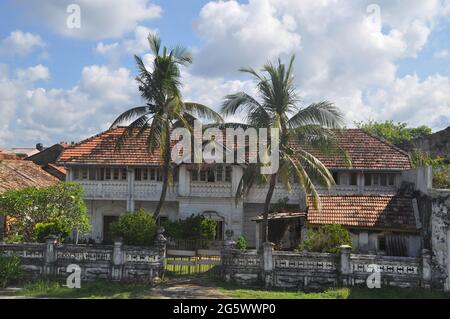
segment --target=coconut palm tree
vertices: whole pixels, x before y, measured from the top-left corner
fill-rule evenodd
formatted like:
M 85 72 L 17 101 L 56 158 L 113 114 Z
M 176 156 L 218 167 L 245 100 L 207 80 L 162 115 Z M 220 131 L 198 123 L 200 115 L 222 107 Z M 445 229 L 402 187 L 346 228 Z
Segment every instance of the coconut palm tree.
M 271 63 L 265 64 L 260 74 L 251 68 L 244 68 L 239 70 L 253 76 L 257 82 L 257 89 L 259 100 L 243 92 L 227 95 L 224 100 L 221 111 L 225 115 L 243 114 L 247 126 L 258 128 L 279 128 L 279 168 L 277 172 L 262 177 L 269 183 L 268 191 L 265 199 L 263 215 L 263 226 L 264 230 L 262 236 L 263 242 L 268 241 L 268 212 L 278 177 L 286 188 L 289 192 L 294 178 L 309 197 L 311 197 L 314 205 L 319 207 L 319 197 L 314 185 L 313 180 L 329 188 L 334 182 L 332 175 L 322 162 L 304 148 L 293 147 L 292 142 L 298 141 L 303 145 L 320 149 L 325 152 L 341 151 L 338 146 L 335 139 L 335 129 L 341 127 L 343 120 L 343 114 L 331 103 L 326 101 L 315 103 L 303 108 L 299 107 L 299 101 L 294 84 L 293 65 L 296 56 L 292 56 L 287 67 L 278 60 L 277 66 Z M 252 164 L 247 167 L 239 184 L 237 196 L 242 196 L 247 192 L 254 182 L 261 180 L 261 176 L 255 176 L 259 172 L 257 165 Z
M 222 123 L 222 117 L 217 113 L 208 107 L 198 103 L 191 103 L 183 102 L 180 90 L 181 85 L 180 66 L 186 66 L 192 63 L 192 57 L 185 47 L 178 46 L 173 49 L 161 48 L 161 39 L 151 33 L 148 37 L 149 46 L 154 56 L 151 70 L 147 68 L 141 58 L 135 55 L 135 59 L 139 70 L 139 74 L 136 79 L 139 85 L 139 91 L 146 102 L 145 105 L 131 108 L 120 115 L 111 126 L 113 128 L 125 123 L 131 122 L 117 141 L 116 148 L 120 148 L 127 139 L 132 137 L 146 135 L 147 150 L 152 153 L 159 147 L 163 162 L 162 179 L 163 184 L 159 201 L 154 214 L 157 220 L 166 197 L 169 182 L 172 178 L 170 167 L 171 152 L 170 147 L 170 132 L 176 126 L 182 126 L 191 130 L 194 118 L 200 117 Z

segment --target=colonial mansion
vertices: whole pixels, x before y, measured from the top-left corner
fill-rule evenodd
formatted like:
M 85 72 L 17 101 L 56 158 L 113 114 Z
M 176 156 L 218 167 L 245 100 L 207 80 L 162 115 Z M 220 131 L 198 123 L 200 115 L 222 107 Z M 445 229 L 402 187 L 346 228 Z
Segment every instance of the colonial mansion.
M 321 209 L 316 209 L 312 206 L 299 185 L 293 184 L 290 193 L 281 184 L 277 184 L 272 201 L 276 203 L 284 199 L 287 205 L 282 213 L 270 215 L 272 224 L 292 225 L 280 237 L 283 246 L 292 245 L 304 235 L 306 228 L 326 224 L 340 224 L 350 230 L 354 249 L 362 253 L 381 253 L 411 256 L 419 255 L 421 248 L 420 232 L 422 227 L 416 200 L 413 195 L 414 188 L 428 187 L 430 182 L 429 171 L 421 169 L 413 170 L 407 153 L 381 139 L 358 129 L 344 129 L 336 135 L 339 146 L 346 151 L 351 160 L 351 166 L 347 165 L 342 157 L 337 155 L 324 155 L 317 151 L 311 151 L 332 173 L 336 183 L 330 190 L 317 186 L 321 201 Z M 159 151 L 149 154 L 145 136 L 128 138 L 119 150 L 115 144 L 125 129 L 120 127 L 111 129 L 66 148 L 57 161 L 67 169 L 67 180 L 81 184 L 85 191 L 85 198 L 93 226 L 89 237 L 98 242 L 108 240 L 108 225 L 121 214 L 141 208 L 151 212 L 156 208 L 162 188 L 162 161 Z M 173 181 L 170 186 L 161 213 L 162 219 L 178 220 L 194 214 L 201 214 L 217 220 L 216 240 L 222 240 L 226 230 L 232 230 L 235 238 L 244 235 L 250 247 L 260 247 L 261 217 L 268 186 L 255 184 L 247 194 L 237 200 L 235 196 L 245 168 L 243 164 L 173 164 Z

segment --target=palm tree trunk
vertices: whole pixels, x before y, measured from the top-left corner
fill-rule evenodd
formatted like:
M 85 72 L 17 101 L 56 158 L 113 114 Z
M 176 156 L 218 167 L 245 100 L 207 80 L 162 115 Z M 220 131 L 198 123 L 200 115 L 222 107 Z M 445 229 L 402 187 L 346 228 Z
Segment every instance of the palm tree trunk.
M 165 146 L 163 160 L 163 168 L 162 183 L 163 181 L 162 189 L 159 201 L 154 213 L 154 216 L 155 220 L 159 221 L 159 218 L 160 212 L 165 201 L 166 196 L 168 187 L 168 180 L 170 164 L 170 157 L 171 153 L 170 146 L 170 140 L 169 131 L 167 128 L 166 135 Z
M 267 242 L 269 238 L 268 216 L 270 205 L 276 184 L 277 179 L 277 175 L 276 173 L 271 175 L 268 192 L 266 196 L 263 215 L 263 230 L 262 239 L 263 243 Z

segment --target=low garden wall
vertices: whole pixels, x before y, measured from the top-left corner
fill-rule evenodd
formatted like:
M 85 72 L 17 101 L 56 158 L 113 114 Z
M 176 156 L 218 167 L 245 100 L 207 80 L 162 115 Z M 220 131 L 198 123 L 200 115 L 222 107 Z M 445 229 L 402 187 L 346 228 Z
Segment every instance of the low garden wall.
M 166 241 L 162 234 L 158 234 L 153 247 L 126 246 L 120 242 L 116 242 L 112 245 L 59 245 L 54 238 L 48 238 L 45 244 L 30 243 L 20 244 L 12 244 L 0 243 L 0 253 L 9 256 L 15 255 L 21 258 L 24 275 L 29 278 L 37 278 L 43 276 L 67 277 L 70 273 L 67 269 L 69 265 L 78 265 L 81 270 L 81 280 L 92 280 L 99 279 L 133 281 L 151 281 L 157 277 L 161 277 L 164 270 L 164 263 L 166 248 Z
M 359 255 L 351 254 L 349 246 L 342 246 L 339 254 L 317 253 L 302 253 L 274 251 L 272 243 L 265 243 L 260 253 L 253 251 L 242 251 L 235 249 L 230 245 L 225 247 L 222 253 L 222 274 L 225 281 L 245 286 L 260 285 L 270 288 L 305 290 L 321 290 L 333 287 L 366 286 L 368 277 L 377 272 L 381 287 L 430 287 L 431 277 L 430 255 L 426 250 L 421 258 L 383 256 L 379 255 Z

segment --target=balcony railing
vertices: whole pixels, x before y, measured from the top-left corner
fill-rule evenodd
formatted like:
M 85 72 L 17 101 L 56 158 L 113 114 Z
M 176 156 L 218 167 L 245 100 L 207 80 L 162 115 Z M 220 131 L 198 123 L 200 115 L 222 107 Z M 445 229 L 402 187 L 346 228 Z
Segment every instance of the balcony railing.
M 114 200 L 127 199 L 129 195 L 128 185 L 128 181 L 77 181 L 84 189 L 86 199 L 110 199 Z M 135 182 L 134 185 L 133 198 L 136 200 L 159 200 L 162 188 L 162 182 Z M 170 185 L 169 186 L 166 199 L 174 199 L 177 194 L 177 190 L 178 184 Z
M 201 197 L 231 197 L 235 195 L 232 192 L 232 187 L 231 183 L 221 183 L 215 182 L 217 183 L 197 182 L 191 182 L 190 189 L 190 196 Z

